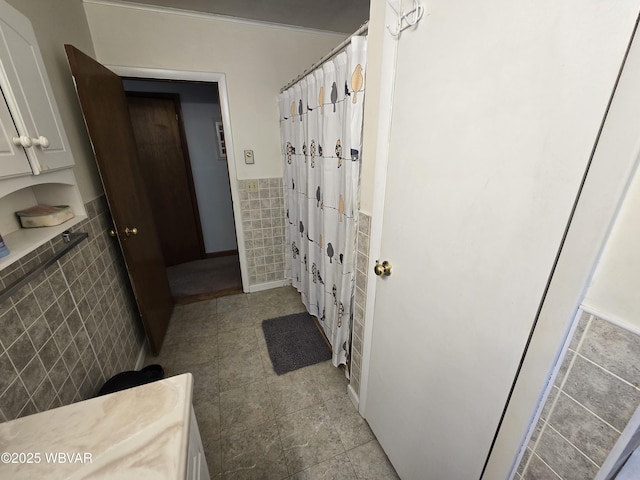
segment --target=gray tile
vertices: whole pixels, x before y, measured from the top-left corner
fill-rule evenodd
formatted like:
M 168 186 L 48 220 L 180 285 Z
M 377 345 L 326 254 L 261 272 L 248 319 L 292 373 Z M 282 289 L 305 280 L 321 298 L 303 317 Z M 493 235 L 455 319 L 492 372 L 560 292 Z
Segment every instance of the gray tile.
M 561 477 L 566 480 L 582 480 L 590 478 L 594 478 L 598 471 L 597 466 L 551 428 L 546 428 L 539 442 L 535 452 L 549 467 Z
M 321 389 L 311 376 L 307 375 L 308 370 L 302 369 L 280 376 L 272 376 L 267 378 L 267 382 L 269 390 L 269 394 L 271 398 L 276 416 L 284 415 L 313 406 L 317 406 L 322 405 L 323 401 Z
M 558 387 L 554 385 L 551 389 L 548 396 L 542 411 L 541 414 L 541 420 L 545 421 L 549 416 L 554 405 L 554 403 L 560 391 Z
M 48 341 L 51 336 L 51 331 L 50 331 L 45 319 L 44 316 L 41 316 L 31 325 L 27 331 L 30 338 L 36 350 L 40 350 L 41 347 Z
M 222 444 L 222 469 L 225 480 L 248 479 L 259 479 L 280 480 L 288 477 L 288 472 L 276 423 L 268 423 L 230 436 Z
M 346 396 L 349 382 L 345 376 L 344 370 L 333 366 L 330 360 L 306 367 L 312 380 L 318 385 L 323 399 L 326 400 L 336 397 Z
M 15 308 L 9 308 L 0 319 L 0 325 L 2 325 L 2 335 L 0 336 L 0 340 L 6 349 L 21 335 L 25 332 L 25 328 Z
M 49 371 L 49 377 L 54 387 L 59 394 L 62 389 L 64 384 L 69 377 L 69 372 L 62 358 L 61 357 Z
M 215 313 L 211 313 L 196 317 L 184 317 L 179 314 L 174 313 L 171 319 L 165 340 L 165 345 L 173 345 L 179 343 L 183 340 L 187 340 L 195 338 L 199 336 L 210 336 L 217 335 L 218 330 L 217 321 L 217 317 Z
M 0 394 L 2 394 L 9 385 L 14 381 L 17 376 L 15 369 L 9 358 L 8 354 L 5 352 L 0 355 L 0 372 L 3 372 L 0 376 Z
M 521 475 L 524 471 L 531 456 L 532 451 L 530 448 L 526 448 L 524 453 L 520 461 L 520 463 L 517 470 L 517 475 Z
M 290 477 L 291 480 L 357 480 L 358 478 L 352 465 L 346 453 L 343 453 L 295 474 Z
M 195 336 L 189 339 L 187 343 L 179 347 L 176 351 L 174 361 L 177 366 L 188 364 L 192 365 L 210 362 L 218 358 L 218 341 L 217 334 L 213 336 Z
M 219 359 L 220 392 L 224 391 L 261 380 L 265 375 L 261 357 L 259 351 L 254 351 L 238 357 L 230 357 Z
M 34 288 L 34 293 L 41 308 L 43 312 L 50 307 L 49 306 L 56 302 L 56 295 L 47 279 L 44 279 L 44 281 Z
M 273 407 L 268 392 L 266 381 L 262 380 L 257 382 L 237 388 L 225 391 L 220 394 L 220 411 L 221 433 L 222 437 L 248 429 L 267 422 L 271 423 L 275 418 Z
M 574 351 L 568 350 L 566 352 L 560 368 L 554 381 L 554 386 L 561 387 L 565 379 L 566 375 L 570 368 L 575 355 Z
M 581 345 L 580 354 L 597 364 L 635 385 L 640 385 L 640 337 L 622 328 L 594 317 Z
M 180 319 L 188 321 L 198 318 L 214 315 L 217 313 L 218 299 L 212 299 L 204 301 L 181 305 L 177 305 L 174 309 L 174 313 L 173 316 Z
M 53 385 L 49 379 L 46 377 L 32 397 L 37 407 L 38 411 L 43 411 L 47 410 L 53 401 L 57 394 Z
M 220 405 L 217 396 L 209 399 L 200 401 L 193 405 L 200 433 L 203 440 L 206 439 L 211 441 L 216 440 L 220 440 L 221 433 L 220 410 Z
M 601 466 L 608 454 L 613 447 L 619 436 L 618 432 L 602 421 L 564 394 L 561 393 L 548 423 L 565 438 L 597 464 Z
M 194 365 L 184 370 L 192 373 L 194 380 L 193 395 L 194 403 L 204 400 L 217 399 L 220 391 L 219 383 L 218 362 L 217 360 L 213 360 L 207 363 Z
M 220 358 L 224 358 L 236 355 L 241 355 L 249 352 L 254 351 L 258 348 L 258 341 L 255 330 L 255 327 L 246 327 L 226 332 L 221 332 L 218 336 L 218 345 Z
M 25 368 L 20 375 L 23 383 L 30 395 L 34 394 L 46 375 L 46 371 L 37 355 L 36 355 Z
M 15 307 L 25 327 L 27 328 L 42 314 L 42 310 L 40 308 L 33 293 L 30 293 L 18 302 Z
M 345 451 L 339 436 L 335 430 L 326 409 L 323 405 L 319 405 L 294 412 L 277 418 L 282 444 L 289 472 L 293 474 L 331 458 Z
M 375 439 L 368 443 L 355 448 L 347 452 L 347 454 L 354 468 L 359 479 L 376 480 L 398 480 L 399 478 L 384 451 Z
M 324 402 L 333 425 L 339 436 L 346 451 L 366 443 L 376 438 L 366 422 L 360 415 L 347 395 L 340 397 L 335 397 Z
M 217 314 L 218 331 L 219 333 L 228 332 L 241 328 L 252 327 L 256 324 L 256 320 L 254 312 L 248 307 L 242 307 L 235 310 L 224 311 Z
M 6 418 L 11 420 L 17 418 L 29 400 L 28 394 L 19 377 L 14 381 L 5 391 L 0 397 L 0 406 Z
M 622 381 L 581 357 L 577 356 L 570 373 L 565 383 L 563 390 L 577 401 L 617 429 L 622 431 L 640 402 L 640 391 L 628 384 Z
M 534 454 L 529 463 L 528 467 L 522 476 L 523 480 L 555 480 L 562 479 L 552 470 L 537 456 Z
M 217 312 L 222 313 L 233 311 L 243 308 L 247 308 L 249 305 L 249 300 L 247 294 L 241 294 L 237 295 L 233 295 L 222 297 L 218 299 Z
M 21 372 L 24 368 L 34 356 L 36 352 L 29 337 L 25 331 L 12 345 L 6 350 L 13 363 L 17 371 Z
M 221 456 L 222 450 L 221 443 L 219 440 L 207 439 L 205 442 L 205 439 L 201 432 L 203 446 L 209 473 L 210 479 L 222 478 L 222 460 Z
M 579 344 L 582 339 L 584 333 L 587 328 L 592 317 L 589 313 L 583 312 L 579 320 L 578 319 L 578 324 L 574 333 L 572 339 L 570 343 L 569 348 L 575 351 L 578 349 Z

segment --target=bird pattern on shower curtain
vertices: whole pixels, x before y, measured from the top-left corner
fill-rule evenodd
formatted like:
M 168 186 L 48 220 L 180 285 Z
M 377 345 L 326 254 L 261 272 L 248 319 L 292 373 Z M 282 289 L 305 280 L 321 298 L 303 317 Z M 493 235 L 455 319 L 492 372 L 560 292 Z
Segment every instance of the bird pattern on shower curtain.
M 348 363 L 354 306 L 356 239 L 362 141 L 363 108 L 365 84 L 366 37 L 353 37 L 349 46 L 341 53 L 304 78 L 279 96 L 281 135 L 285 172 L 286 238 L 287 248 L 285 273 L 300 293 L 309 313 L 317 317 L 332 347 L 334 366 Z

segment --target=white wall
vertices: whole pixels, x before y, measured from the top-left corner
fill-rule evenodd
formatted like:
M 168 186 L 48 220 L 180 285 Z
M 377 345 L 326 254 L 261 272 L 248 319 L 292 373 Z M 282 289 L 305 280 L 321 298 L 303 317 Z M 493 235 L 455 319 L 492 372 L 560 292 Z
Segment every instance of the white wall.
M 219 156 L 215 126 L 215 122 L 221 122 L 222 117 L 218 97 L 218 93 L 216 84 L 128 80 L 124 80 L 125 91 L 175 93 L 179 94 L 188 149 L 206 253 L 210 253 L 237 249 L 232 203 L 226 159 Z
M 622 206 L 607 242 L 588 290 L 583 303 L 588 309 L 596 311 L 605 318 L 618 322 L 634 329 L 640 330 L 640 173 L 636 171 Z
M 228 19 L 221 17 L 194 14 L 172 10 L 151 9 L 93 0 L 85 0 L 85 9 L 98 61 L 104 64 L 178 70 L 224 73 L 227 81 L 231 116 L 231 129 L 236 155 L 240 156 L 246 148 L 254 151 L 255 165 L 246 165 L 241 157 L 236 159 L 237 172 L 230 172 L 232 181 L 238 179 L 282 177 L 282 160 L 280 154 L 280 138 L 276 97 L 281 87 L 337 45 L 345 37 L 338 34 Z

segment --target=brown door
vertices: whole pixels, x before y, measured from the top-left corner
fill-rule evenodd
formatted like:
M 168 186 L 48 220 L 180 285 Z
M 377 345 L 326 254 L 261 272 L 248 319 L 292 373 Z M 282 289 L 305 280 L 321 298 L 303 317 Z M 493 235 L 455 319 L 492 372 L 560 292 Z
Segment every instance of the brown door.
M 197 204 L 184 132 L 180 119 L 179 96 L 174 94 L 151 94 L 126 92 L 138 153 L 140 170 L 145 184 L 158 230 L 159 238 L 166 266 L 170 266 L 204 258 L 204 247 Z
M 65 45 L 66 51 L 100 174 L 143 324 L 153 353 L 159 353 L 173 308 L 173 302 L 167 279 L 163 258 L 148 200 L 137 166 L 137 148 L 132 132 L 127 103 L 121 80 L 118 76 L 71 45 Z

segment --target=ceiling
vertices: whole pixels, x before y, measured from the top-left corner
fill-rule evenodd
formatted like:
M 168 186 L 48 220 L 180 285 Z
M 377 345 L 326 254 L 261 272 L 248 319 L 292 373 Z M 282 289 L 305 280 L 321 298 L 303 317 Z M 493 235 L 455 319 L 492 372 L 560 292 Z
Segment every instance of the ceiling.
M 128 3 L 140 4 L 231 16 L 239 18 L 283 24 L 350 34 L 369 18 L 369 0 L 119 0 Z

